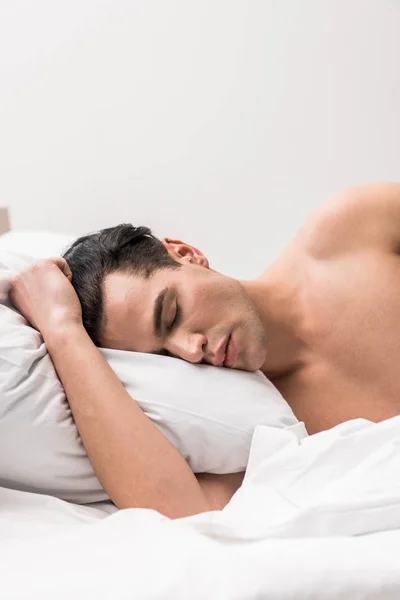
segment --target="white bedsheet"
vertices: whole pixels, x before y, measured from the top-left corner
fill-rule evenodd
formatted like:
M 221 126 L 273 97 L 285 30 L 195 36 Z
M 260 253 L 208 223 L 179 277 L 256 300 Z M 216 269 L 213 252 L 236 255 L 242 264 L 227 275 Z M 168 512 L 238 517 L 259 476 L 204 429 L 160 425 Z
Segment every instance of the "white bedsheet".
M 0 489 L 0 597 L 5 599 L 48 600 L 77 598 L 94 599 L 156 598 L 259 599 L 396 599 L 400 598 L 400 416 L 379 424 L 358 419 L 309 438 L 298 439 L 295 432 L 285 432 L 259 426 L 254 436 L 248 471 L 243 485 L 225 510 L 172 521 L 151 510 L 134 509 L 114 512 L 109 505 L 80 507 L 50 497 Z

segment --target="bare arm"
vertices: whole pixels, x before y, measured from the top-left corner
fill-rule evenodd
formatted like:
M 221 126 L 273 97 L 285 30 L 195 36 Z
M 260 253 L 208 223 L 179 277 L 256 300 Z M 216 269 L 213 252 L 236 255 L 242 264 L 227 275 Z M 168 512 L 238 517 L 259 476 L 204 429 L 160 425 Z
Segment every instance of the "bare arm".
M 45 341 L 65 390 L 74 418 L 92 465 L 104 488 L 118 507 L 152 507 L 171 517 L 177 517 L 205 511 L 211 509 L 195 477 L 184 459 L 132 400 L 103 357 L 94 345 L 82 327 L 69 327 L 48 336 Z
M 141 410 L 129 395 L 101 354 L 89 338 L 81 323 L 79 302 L 71 285 L 59 269 L 68 269 L 62 258 L 58 262 L 42 261 L 27 269 L 13 281 L 12 301 L 42 333 L 58 374 L 64 386 L 78 430 L 95 472 L 107 493 L 119 508 L 142 507 L 153 508 L 170 517 L 175 518 L 215 509 L 221 509 L 229 500 L 241 483 L 241 476 L 214 476 L 200 477 L 198 481 L 184 459 Z

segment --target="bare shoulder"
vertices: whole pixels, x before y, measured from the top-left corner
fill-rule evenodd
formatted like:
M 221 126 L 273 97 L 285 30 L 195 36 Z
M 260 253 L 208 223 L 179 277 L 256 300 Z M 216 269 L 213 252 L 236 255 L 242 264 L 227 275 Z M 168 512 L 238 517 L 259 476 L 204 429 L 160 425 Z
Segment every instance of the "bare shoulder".
M 386 182 L 367 184 L 347 189 L 337 194 L 315 211 L 306 221 L 298 233 L 298 239 L 315 258 L 327 259 L 341 254 L 366 248 L 374 248 L 395 253 L 400 247 L 400 183 L 392 183 Z

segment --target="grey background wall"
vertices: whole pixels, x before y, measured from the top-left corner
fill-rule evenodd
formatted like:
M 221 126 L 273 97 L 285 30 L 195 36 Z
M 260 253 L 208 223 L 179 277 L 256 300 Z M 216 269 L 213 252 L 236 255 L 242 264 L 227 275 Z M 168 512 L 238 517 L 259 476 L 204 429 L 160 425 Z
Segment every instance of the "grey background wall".
M 159 236 L 180 237 L 204 249 L 214 267 L 237 277 L 255 277 L 280 251 L 309 213 L 338 189 L 364 181 L 400 179 L 400 2 L 393 0 L 275 0 L 71 0 L 62 3 L 51 0 L 1 0 L 0 11 L 0 204 L 10 206 L 13 229 L 43 229 L 78 234 L 124 221 L 150 225 Z

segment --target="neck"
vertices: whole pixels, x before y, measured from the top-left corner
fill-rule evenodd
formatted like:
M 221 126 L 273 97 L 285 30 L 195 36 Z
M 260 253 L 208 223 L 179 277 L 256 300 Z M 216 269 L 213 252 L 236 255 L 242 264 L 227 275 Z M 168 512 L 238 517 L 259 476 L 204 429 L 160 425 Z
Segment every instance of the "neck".
M 299 272 L 295 265 L 283 267 L 274 263 L 258 280 L 241 282 L 254 303 L 264 329 L 267 349 L 266 359 L 261 369 L 270 380 L 287 375 L 295 370 L 300 365 L 302 352 L 305 348 L 304 335 L 304 289 Z

